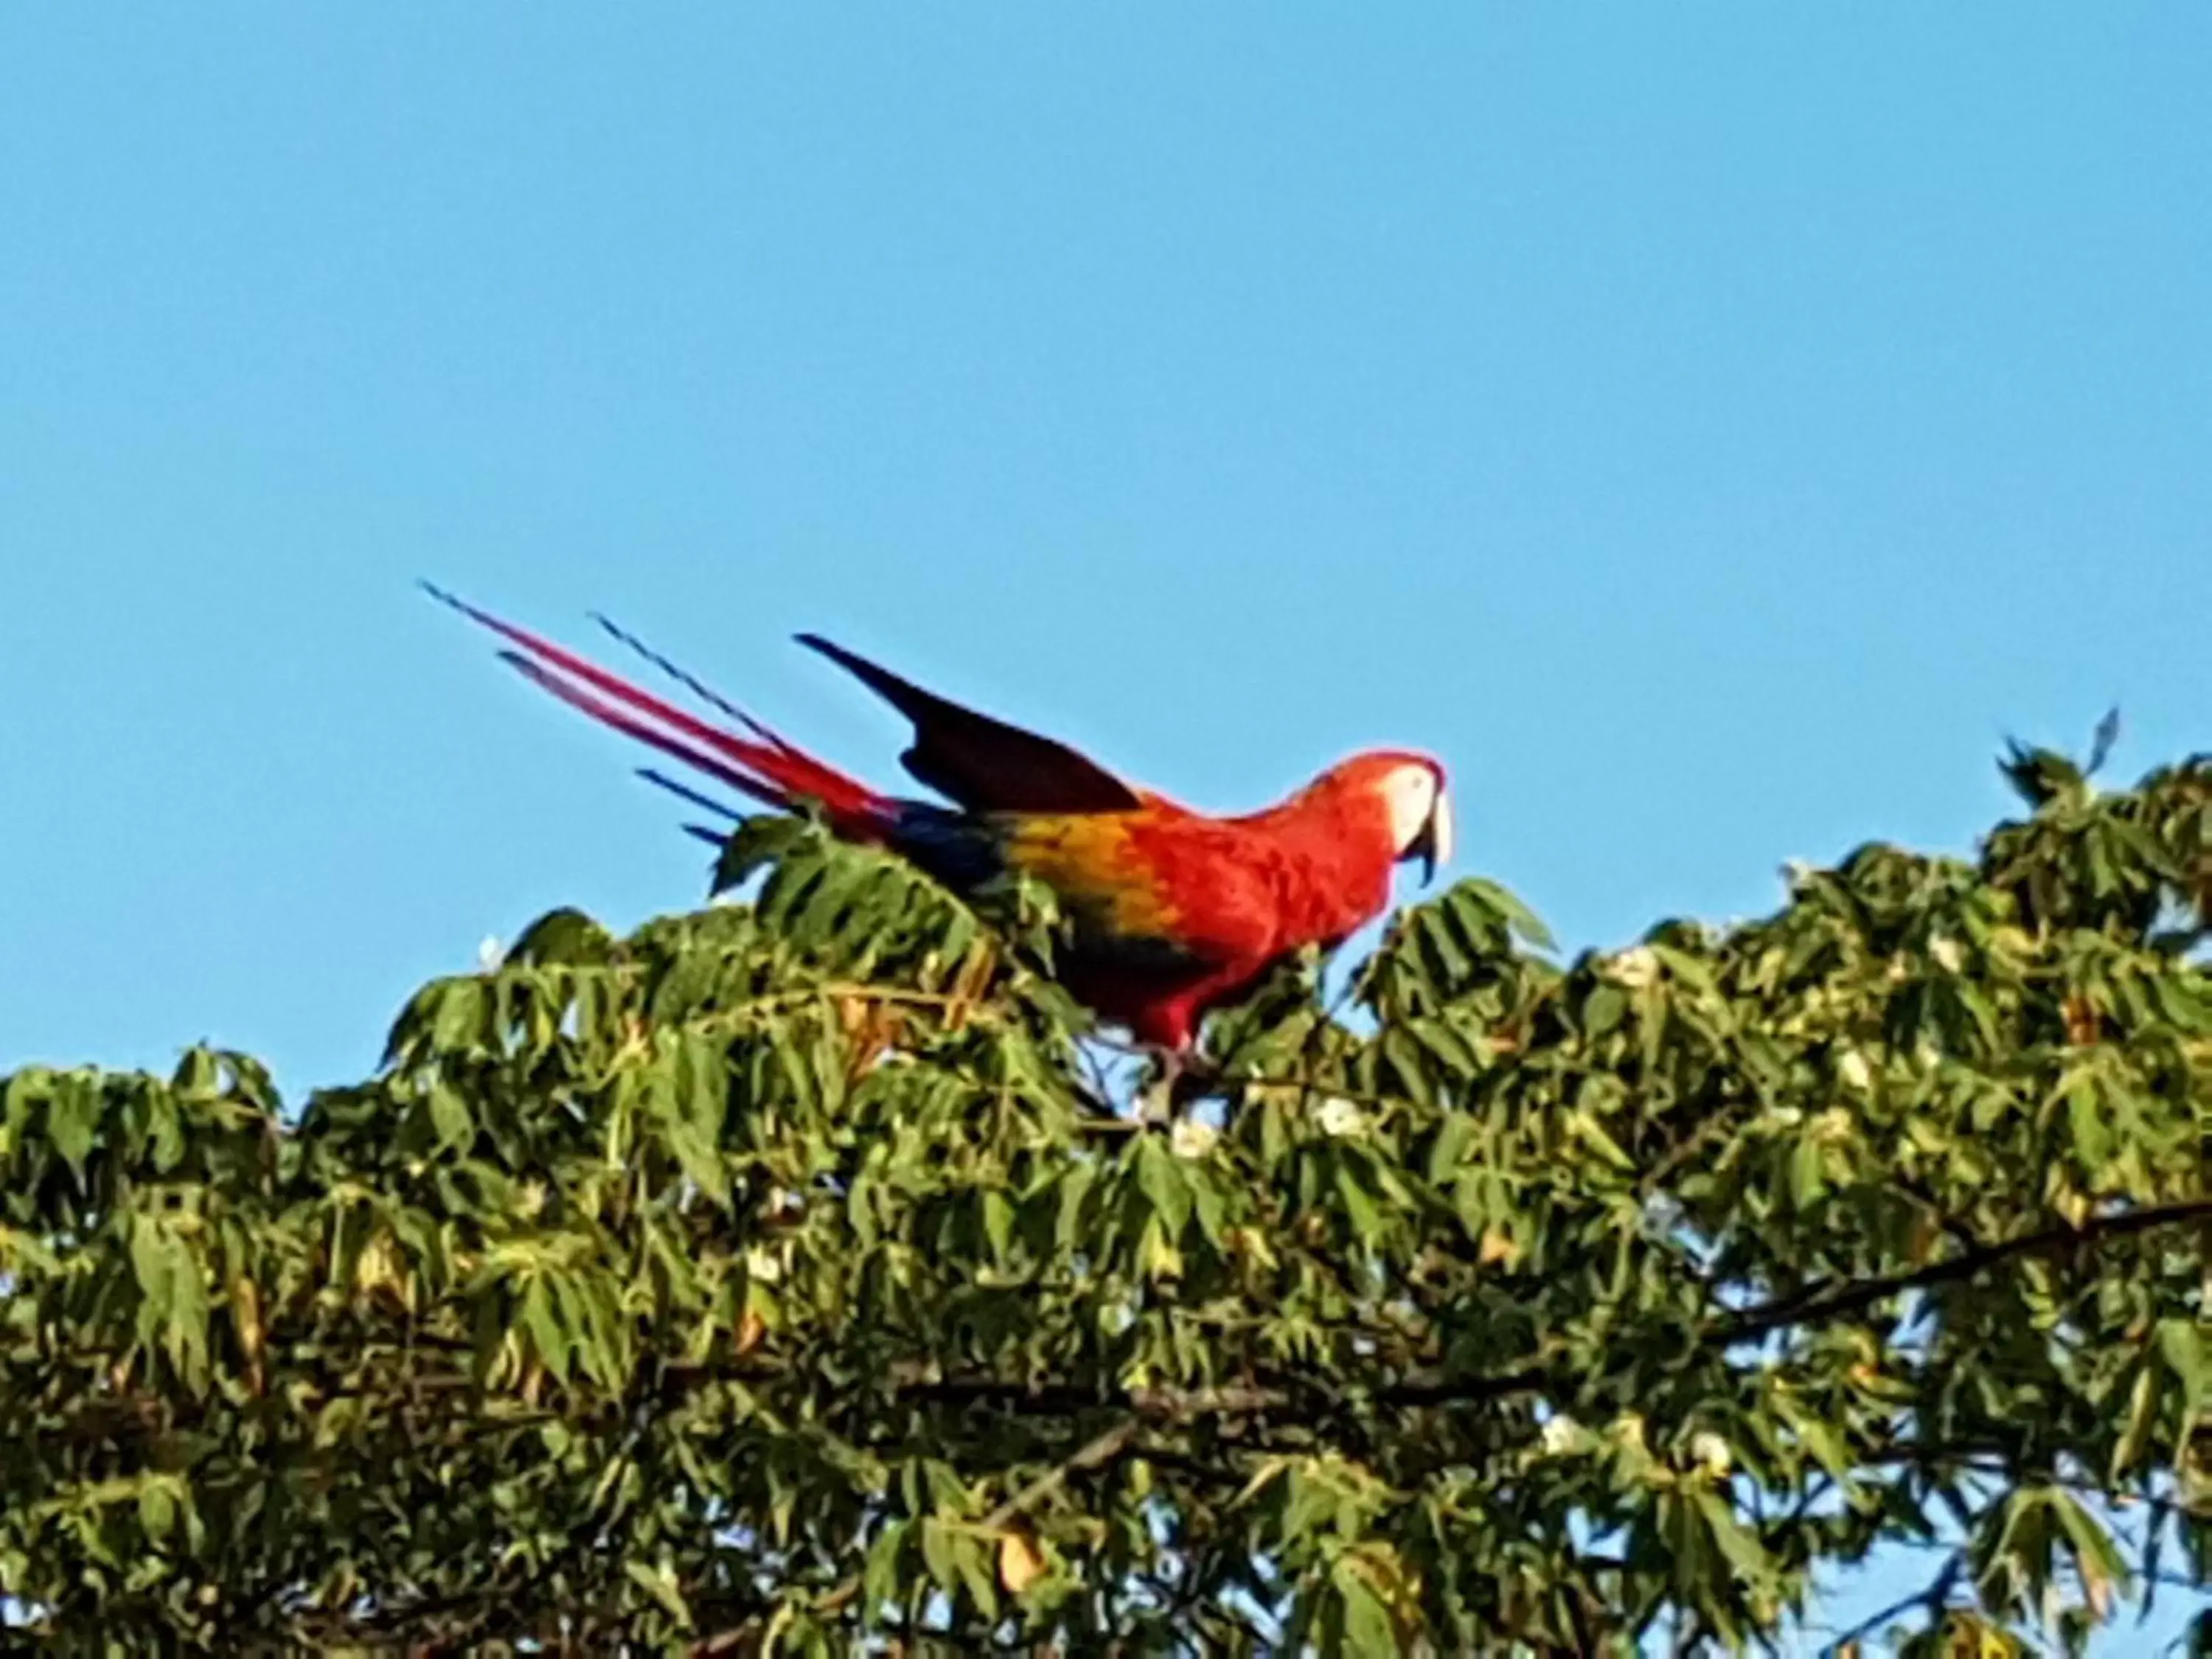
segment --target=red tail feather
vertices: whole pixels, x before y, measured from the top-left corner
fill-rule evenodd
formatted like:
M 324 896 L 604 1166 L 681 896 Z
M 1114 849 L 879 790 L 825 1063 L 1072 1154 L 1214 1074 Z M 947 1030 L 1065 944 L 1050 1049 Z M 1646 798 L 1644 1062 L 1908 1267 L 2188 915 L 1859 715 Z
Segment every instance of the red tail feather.
M 885 828 L 890 802 L 863 784 L 811 757 L 741 711 L 728 710 L 757 735 L 748 738 L 719 728 L 541 637 L 491 615 L 426 582 L 427 592 L 517 647 L 500 654 L 537 685 L 599 721 L 769 805 L 787 808 L 803 799 L 818 801 L 842 833 L 872 839 Z

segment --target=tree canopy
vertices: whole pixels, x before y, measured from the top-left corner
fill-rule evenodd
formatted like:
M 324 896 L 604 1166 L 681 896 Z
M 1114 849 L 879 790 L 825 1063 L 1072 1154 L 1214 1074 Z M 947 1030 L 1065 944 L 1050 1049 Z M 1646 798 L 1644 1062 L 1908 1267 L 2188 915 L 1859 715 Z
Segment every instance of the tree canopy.
M 0 1580 L 18 1636 L 50 1651 L 1583 1654 L 1777 1640 L 1835 1571 L 1899 1540 L 1926 1557 L 1926 1592 L 1866 1633 L 1917 1652 L 1997 1655 L 2080 1644 L 2093 1624 L 2212 1575 L 2212 1334 L 2206 1325 L 2212 1085 L 2212 761 L 2196 759 L 2112 792 L 2048 752 L 2010 760 L 2026 806 L 1966 861 L 1869 844 L 1828 869 L 1795 868 L 1774 915 L 1722 927 L 1667 921 L 1628 949 L 1563 959 L 1505 890 L 1475 879 L 1400 912 L 1344 989 L 1305 962 L 1207 1027 L 1203 1062 L 1170 1100 L 1054 986 L 1048 896 L 1015 888 L 970 909 L 900 864 L 781 817 L 741 830 L 724 860 L 745 896 L 615 938 L 573 911 L 547 915 L 495 967 L 427 985 L 399 1016 L 377 1074 L 288 1109 L 251 1057 L 195 1048 L 169 1077 L 32 1067 L 1 1080 Z

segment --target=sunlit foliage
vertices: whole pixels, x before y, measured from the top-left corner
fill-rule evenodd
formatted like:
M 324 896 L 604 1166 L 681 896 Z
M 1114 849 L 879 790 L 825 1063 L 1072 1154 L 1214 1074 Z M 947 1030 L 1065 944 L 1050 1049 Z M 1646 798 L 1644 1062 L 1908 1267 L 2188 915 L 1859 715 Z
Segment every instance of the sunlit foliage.
M 428 985 L 398 1018 L 380 1073 L 288 1112 L 250 1058 L 195 1050 L 170 1078 L 32 1069 L 2 1080 L 0 1589 L 42 1650 L 84 1652 L 1101 1652 L 1603 1653 L 1650 1640 L 1756 1645 L 1884 1539 L 1925 1544 L 1929 1592 L 1894 1620 L 1911 1651 L 1998 1654 L 2070 1644 L 2157 1587 L 2212 1573 L 2212 1338 L 2206 1328 L 2212 988 L 2200 951 L 2212 886 L 2212 763 L 2195 762 L 2108 793 L 2050 754 L 2012 766 L 2028 806 L 1965 862 L 1869 845 L 1830 870 L 1797 870 L 1776 915 L 1723 929 L 1669 921 L 1627 950 L 1561 962 L 1510 896 L 1478 880 L 1401 913 L 1336 1004 L 1308 963 L 1208 1028 L 1206 1060 L 1170 1096 L 1095 1037 L 1048 978 L 1053 917 L 1035 891 L 970 911 L 898 864 L 781 819 L 748 830 L 726 862 L 754 896 L 615 939 L 574 912 L 544 918 L 495 969 Z

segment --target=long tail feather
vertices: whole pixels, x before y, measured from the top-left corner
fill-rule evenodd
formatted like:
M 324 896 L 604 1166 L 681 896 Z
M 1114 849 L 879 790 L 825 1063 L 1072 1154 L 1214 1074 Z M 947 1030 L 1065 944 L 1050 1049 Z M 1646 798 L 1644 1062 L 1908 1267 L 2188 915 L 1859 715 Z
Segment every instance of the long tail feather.
M 430 595 L 508 643 L 501 659 L 544 690 L 592 718 L 740 793 L 773 807 L 787 808 L 804 798 L 818 801 L 847 834 L 880 834 L 890 804 L 867 787 L 805 754 L 756 720 L 708 692 L 655 653 L 646 653 L 744 726 L 750 737 L 723 730 L 526 629 L 504 621 L 426 581 L 421 584 Z M 717 811 L 728 810 L 692 796 Z
M 617 705 L 568 681 L 563 676 L 515 650 L 500 652 L 501 660 L 550 695 L 612 729 L 647 745 L 764 804 L 779 807 L 791 805 L 790 794 L 772 782 L 751 776 L 712 755 L 667 734 Z
M 638 769 L 639 777 L 702 810 L 726 819 L 736 822 L 744 816 L 740 811 L 673 778 L 654 768 Z
M 504 621 L 426 581 L 423 586 L 428 593 L 506 641 L 542 665 L 574 678 L 605 696 L 663 723 L 693 741 L 719 751 L 743 764 L 750 764 L 760 745 L 720 731 L 699 718 L 641 689 L 543 637 Z
M 721 696 L 687 671 L 603 613 L 592 612 L 592 619 L 610 635 L 711 707 L 740 724 L 755 737 L 788 754 L 799 752 L 782 737 L 744 709 Z

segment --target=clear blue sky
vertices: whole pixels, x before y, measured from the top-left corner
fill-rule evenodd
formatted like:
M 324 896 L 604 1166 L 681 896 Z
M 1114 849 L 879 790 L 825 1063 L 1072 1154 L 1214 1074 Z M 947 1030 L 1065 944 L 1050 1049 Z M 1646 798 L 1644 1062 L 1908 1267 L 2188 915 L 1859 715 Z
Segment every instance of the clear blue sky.
M 578 638 L 603 606 L 840 759 L 889 771 L 894 726 L 787 635 L 816 627 L 1203 805 L 1257 805 L 1355 745 L 1389 740 L 1440 752 L 1458 781 L 1465 866 L 1507 880 L 1575 944 L 1625 940 L 1658 915 L 1765 910 L 1784 856 L 1832 857 L 1873 835 L 1958 849 L 2005 805 L 1990 758 L 2008 732 L 2079 745 L 2109 703 L 2124 708 L 2124 772 L 2212 743 L 2212 9 L 2005 5 L 728 7 L 12 5 L 0 26 L 0 1069 L 32 1059 L 159 1064 L 199 1036 L 264 1053 L 295 1088 L 361 1072 L 406 992 L 560 902 L 625 923 L 699 896 L 702 861 L 614 742 L 538 701 L 410 586 L 418 573 Z

